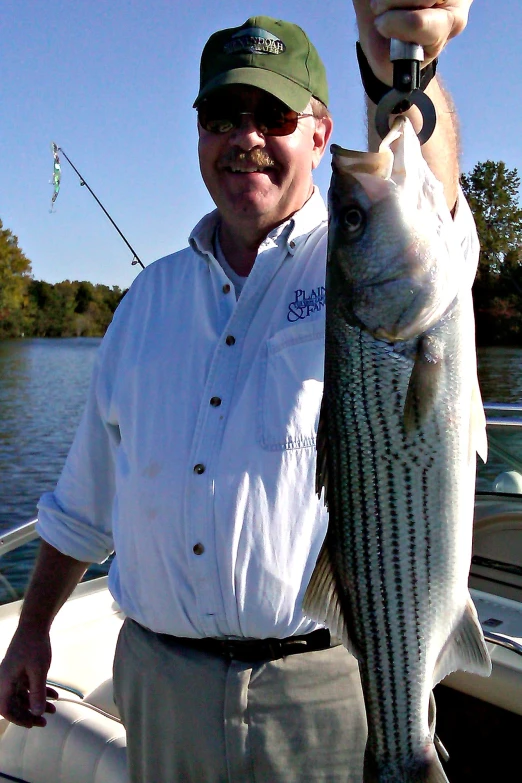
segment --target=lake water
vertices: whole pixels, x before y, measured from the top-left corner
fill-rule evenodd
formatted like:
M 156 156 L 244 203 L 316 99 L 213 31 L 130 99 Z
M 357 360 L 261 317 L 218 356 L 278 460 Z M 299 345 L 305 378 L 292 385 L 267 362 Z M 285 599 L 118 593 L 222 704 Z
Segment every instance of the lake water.
M 77 338 L 73 339 L 37 339 L 0 341 L 0 532 L 35 517 L 37 500 L 42 493 L 53 488 L 60 473 L 82 412 L 88 389 L 91 372 L 100 338 Z M 479 350 L 479 373 L 484 401 L 509 402 L 522 402 L 522 348 L 489 348 Z M 17 564 L 16 569 L 27 570 L 27 564 Z
M 28 520 L 35 515 L 35 505 L 42 492 L 53 488 L 62 467 L 79 421 L 86 397 L 93 365 L 100 338 L 80 338 L 76 339 L 40 339 L 0 341 L 0 530 Z
M 36 516 L 36 504 L 43 491 L 52 490 L 61 471 L 84 406 L 96 352 L 101 340 L 97 338 L 80 338 L 76 339 L 40 339 L 0 341 L 0 531 L 23 523 Z M 23 594 L 36 552 L 38 542 L 34 541 L 4 557 L 1 570 L 7 581 L 0 581 L 0 604 Z M 92 575 L 104 572 L 104 568 L 94 567 Z

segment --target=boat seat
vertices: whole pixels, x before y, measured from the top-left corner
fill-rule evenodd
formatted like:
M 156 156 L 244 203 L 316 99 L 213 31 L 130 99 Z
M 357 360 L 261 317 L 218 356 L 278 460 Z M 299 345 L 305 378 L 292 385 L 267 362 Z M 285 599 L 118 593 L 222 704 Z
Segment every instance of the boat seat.
M 56 702 L 56 714 L 46 716 L 47 727 L 28 730 L 9 723 L 0 740 L 0 781 L 7 779 L 2 777 L 2 773 L 30 783 L 119 783 L 128 783 L 126 764 L 126 735 L 112 698 L 112 681 L 105 681 L 82 700 L 65 691 L 60 691 L 60 697 Z
M 108 678 L 89 693 L 84 696 L 83 701 L 88 703 L 107 713 L 118 720 L 120 720 L 120 716 L 119 711 L 114 701 L 113 688 L 113 682 L 112 678 Z

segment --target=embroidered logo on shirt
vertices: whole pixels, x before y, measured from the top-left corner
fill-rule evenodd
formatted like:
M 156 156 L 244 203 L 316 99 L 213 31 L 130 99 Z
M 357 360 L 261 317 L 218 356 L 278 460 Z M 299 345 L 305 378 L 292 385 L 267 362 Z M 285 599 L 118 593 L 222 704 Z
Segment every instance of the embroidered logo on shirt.
M 243 29 L 233 35 L 231 39 L 224 45 L 224 51 L 227 55 L 245 52 L 255 54 L 281 54 L 287 49 L 283 41 L 264 29 L 256 27 Z
M 325 305 L 325 286 L 320 286 L 312 290 L 308 296 L 304 289 L 297 289 L 295 292 L 295 299 L 289 305 L 289 310 L 287 316 L 288 322 L 293 322 L 304 319 L 312 314 L 321 310 Z

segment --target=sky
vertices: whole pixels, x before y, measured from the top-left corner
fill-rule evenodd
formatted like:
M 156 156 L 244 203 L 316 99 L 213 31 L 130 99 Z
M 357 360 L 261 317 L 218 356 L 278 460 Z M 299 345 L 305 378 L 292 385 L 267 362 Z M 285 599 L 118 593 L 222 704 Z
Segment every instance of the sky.
M 335 126 L 332 141 L 352 149 L 365 149 L 365 128 L 363 94 L 355 57 L 356 25 L 351 0 L 298 1 L 191 0 L 0 0 L 1 47 L 0 54 L 0 219 L 12 230 L 32 264 L 33 277 L 53 283 L 66 279 L 128 287 L 141 269 L 131 265 L 132 254 L 62 155 L 62 188 L 51 214 L 52 140 L 61 146 L 123 232 L 145 265 L 185 246 L 192 227 L 214 206 L 200 178 L 197 156 L 196 116 L 192 106 L 198 87 L 200 53 L 209 36 L 217 29 L 240 25 L 251 15 L 264 14 L 301 24 L 321 54 L 327 70 Z M 518 0 L 475 0 L 465 32 L 446 46 L 438 69 L 457 106 L 461 131 L 461 169 L 468 173 L 478 161 L 499 160 L 522 173 L 522 45 L 522 2 Z M 326 197 L 330 168 L 327 154 L 314 178 Z

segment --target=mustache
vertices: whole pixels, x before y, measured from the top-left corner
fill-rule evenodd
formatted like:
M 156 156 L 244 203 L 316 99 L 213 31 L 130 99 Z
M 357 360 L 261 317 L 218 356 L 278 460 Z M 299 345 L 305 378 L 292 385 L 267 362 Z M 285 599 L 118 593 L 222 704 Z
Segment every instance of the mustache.
M 236 164 L 258 167 L 268 167 L 277 168 L 277 163 L 265 150 L 257 148 L 249 151 L 245 151 L 238 148 L 232 148 L 223 155 L 219 162 L 219 168 L 224 168 Z

